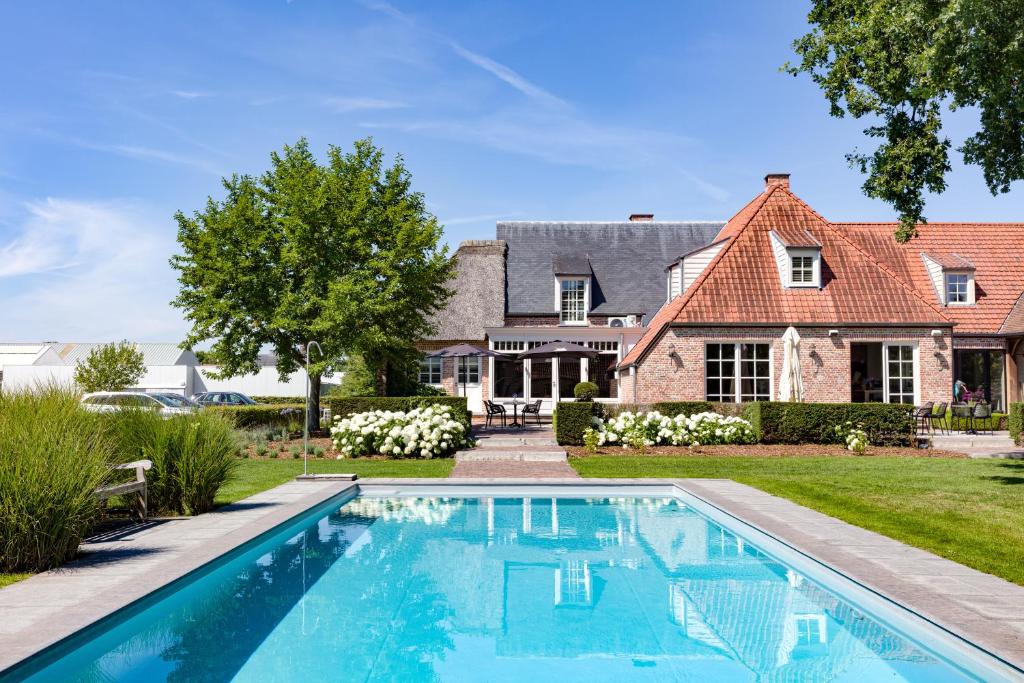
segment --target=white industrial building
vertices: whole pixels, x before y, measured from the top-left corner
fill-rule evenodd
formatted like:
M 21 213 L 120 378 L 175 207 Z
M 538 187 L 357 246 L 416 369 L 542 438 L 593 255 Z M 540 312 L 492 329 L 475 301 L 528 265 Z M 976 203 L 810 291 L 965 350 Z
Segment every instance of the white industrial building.
M 203 391 L 236 391 L 255 396 L 305 396 L 305 371 L 300 370 L 281 382 L 272 355 L 260 359 L 265 363 L 257 373 L 225 379 L 216 379 L 212 377 L 218 370 L 217 366 L 200 364 L 195 354 L 172 343 L 135 343 L 136 347 L 143 355 L 146 372 L 133 390 L 149 392 L 173 392 L 188 396 Z M 47 384 L 73 385 L 76 364 L 86 358 L 92 350 L 103 345 L 98 343 L 67 343 L 45 342 L 0 344 L 0 390 L 13 391 L 28 389 Z M 341 374 L 323 380 L 325 385 L 339 382 Z

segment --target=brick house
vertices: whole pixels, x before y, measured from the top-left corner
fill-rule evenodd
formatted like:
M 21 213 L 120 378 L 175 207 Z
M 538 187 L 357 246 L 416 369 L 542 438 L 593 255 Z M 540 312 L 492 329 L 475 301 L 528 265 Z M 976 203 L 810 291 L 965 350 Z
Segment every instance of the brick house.
M 1024 317 L 1024 224 L 931 224 L 919 226 L 920 236 L 901 246 L 891 237 L 896 224 L 830 223 L 790 191 L 788 174 L 767 175 L 765 189 L 727 223 L 706 250 L 711 254 L 703 271 L 692 282 L 683 277 L 643 335 L 618 366 L 622 401 L 692 400 L 737 401 L 776 400 L 782 363 L 782 333 L 793 325 L 802 337 L 801 368 L 805 400 L 826 402 L 873 401 L 914 403 L 950 400 L 955 379 L 963 380 L 972 391 L 981 390 L 997 409 L 1020 397 Z
M 790 191 L 788 174 L 767 175 L 764 190 L 727 222 L 654 221 L 651 215 L 637 214 L 622 222 L 498 222 L 494 240 L 464 242 L 459 248 L 454 300 L 436 317 L 437 334 L 419 345 L 425 351 L 464 341 L 508 354 L 508 358 L 470 359 L 464 372 L 454 361 L 424 360 L 419 379 L 457 393 L 465 381 L 472 411 L 482 410 L 482 400 L 540 399 L 546 413 L 582 379 L 597 383 L 601 401 L 647 403 L 663 400 L 753 401 L 778 399 L 784 331 L 791 325 L 800 333 L 804 400 L 830 402 L 897 402 L 950 401 L 955 379 L 982 393 L 998 410 L 1021 397 L 1024 363 L 1024 224 L 929 223 L 918 227 L 919 236 L 902 246 L 892 239 L 895 224 L 836 223 L 826 220 Z M 598 350 L 598 359 L 515 360 L 521 351 L 554 340 L 574 342 Z

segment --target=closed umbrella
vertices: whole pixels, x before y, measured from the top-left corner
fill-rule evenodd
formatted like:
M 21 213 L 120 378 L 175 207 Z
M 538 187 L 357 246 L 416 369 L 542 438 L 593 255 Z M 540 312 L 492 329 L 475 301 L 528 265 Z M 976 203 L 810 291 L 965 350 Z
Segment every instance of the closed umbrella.
M 460 343 L 426 354 L 429 357 L 452 358 L 461 358 L 463 367 L 463 396 L 466 396 L 466 380 L 468 373 L 465 359 L 469 357 L 501 357 L 503 354 L 488 349 L 465 343 Z
M 802 401 L 803 395 L 800 362 L 800 343 L 801 339 L 795 328 L 790 326 L 783 335 L 783 361 L 778 398 L 782 401 Z

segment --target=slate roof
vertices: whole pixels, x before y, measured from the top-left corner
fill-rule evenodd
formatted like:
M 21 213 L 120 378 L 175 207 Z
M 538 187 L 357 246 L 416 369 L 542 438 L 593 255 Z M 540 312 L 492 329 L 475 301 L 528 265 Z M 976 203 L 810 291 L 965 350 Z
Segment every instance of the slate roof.
M 918 236 L 903 244 L 896 243 L 892 236 L 897 223 L 833 223 L 835 227 L 864 248 L 930 299 L 937 302 L 937 298 L 921 257 L 922 252 L 947 267 L 958 269 L 974 268 L 976 304 L 969 306 L 952 305 L 943 307 L 944 314 L 957 323 L 956 335 L 1024 332 L 1024 320 L 1014 314 L 1024 291 L 1024 223 L 954 223 L 930 222 L 916 226 Z
M 728 222 L 719 236 L 733 237 L 688 290 L 665 305 L 652 320 L 648 331 L 620 363 L 623 367 L 634 364 L 671 324 L 830 325 L 857 324 L 897 325 L 915 324 L 949 326 L 952 322 L 937 305 L 870 252 L 820 216 L 783 185 L 771 185 Z M 822 288 L 785 288 L 782 283 L 768 234 L 782 230 L 788 234 L 806 234 L 822 245 Z
M 593 222 L 510 221 L 497 223 L 497 237 L 508 244 L 506 306 L 510 315 L 555 315 L 555 272 L 569 262 L 576 261 L 569 269 L 580 269 L 580 259 L 586 256 L 592 271 L 591 316 L 643 314 L 649 321 L 664 302 L 666 295 L 665 264 L 677 259 L 681 254 L 708 245 L 723 226 L 722 222 L 646 221 Z
M 472 240 L 462 242 L 456 252 L 456 276 L 447 286 L 455 291 L 446 307 L 432 317 L 436 332 L 425 339 L 432 341 L 477 341 L 485 339 L 485 327 L 501 327 L 504 323 L 505 301 L 505 261 L 506 243 L 500 240 Z

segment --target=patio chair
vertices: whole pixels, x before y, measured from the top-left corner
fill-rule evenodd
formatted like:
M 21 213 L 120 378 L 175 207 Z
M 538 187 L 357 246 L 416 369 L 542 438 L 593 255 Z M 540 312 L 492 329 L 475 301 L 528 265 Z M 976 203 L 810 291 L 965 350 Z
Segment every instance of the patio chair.
M 989 432 L 994 435 L 994 420 L 991 418 L 993 413 L 991 404 L 986 404 L 979 403 L 974 406 L 973 415 L 973 425 L 975 433 L 984 432 L 984 426 L 986 421 L 988 422 Z
M 949 422 L 947 418 L 947 414 L 948 402 L 938 402 L 933 409 L 931 418 L 934 426 L 936 423 L 943 433 L 949 433 Z
M 970 406 L 965 403 L 954 403 L 951 407 L 952 422 L 950 426 L 951 430 L 954 429 L 953 423 L 955 425 L 955 429 L 964 433 L 969 433 L 973 431 L 973 412 Z
M 502 427 L 506 427 L 506 420 L 507 412 L 504 406 L 499 404 L 494 403 L 488 400 L 484 400 L 484 404 L 486 412 L 486 417 L 485 426 L 490 428 L 492 420 L 500 417 Z
M 932 428 L 932 424 L 931 419 L 934 402 L 925 402 L 914 410 L 913 415 L 915 422 L 915 443 L 919 444 L 924 441 L 926 447 L 930 447 Z
M 527 416 L 531 414 L 535 416 L 536 425 L 541 426 L 540 414 L 541 400 L 537 400 L 524 406 L 522 411 L 524 427 L 527 423 Z

